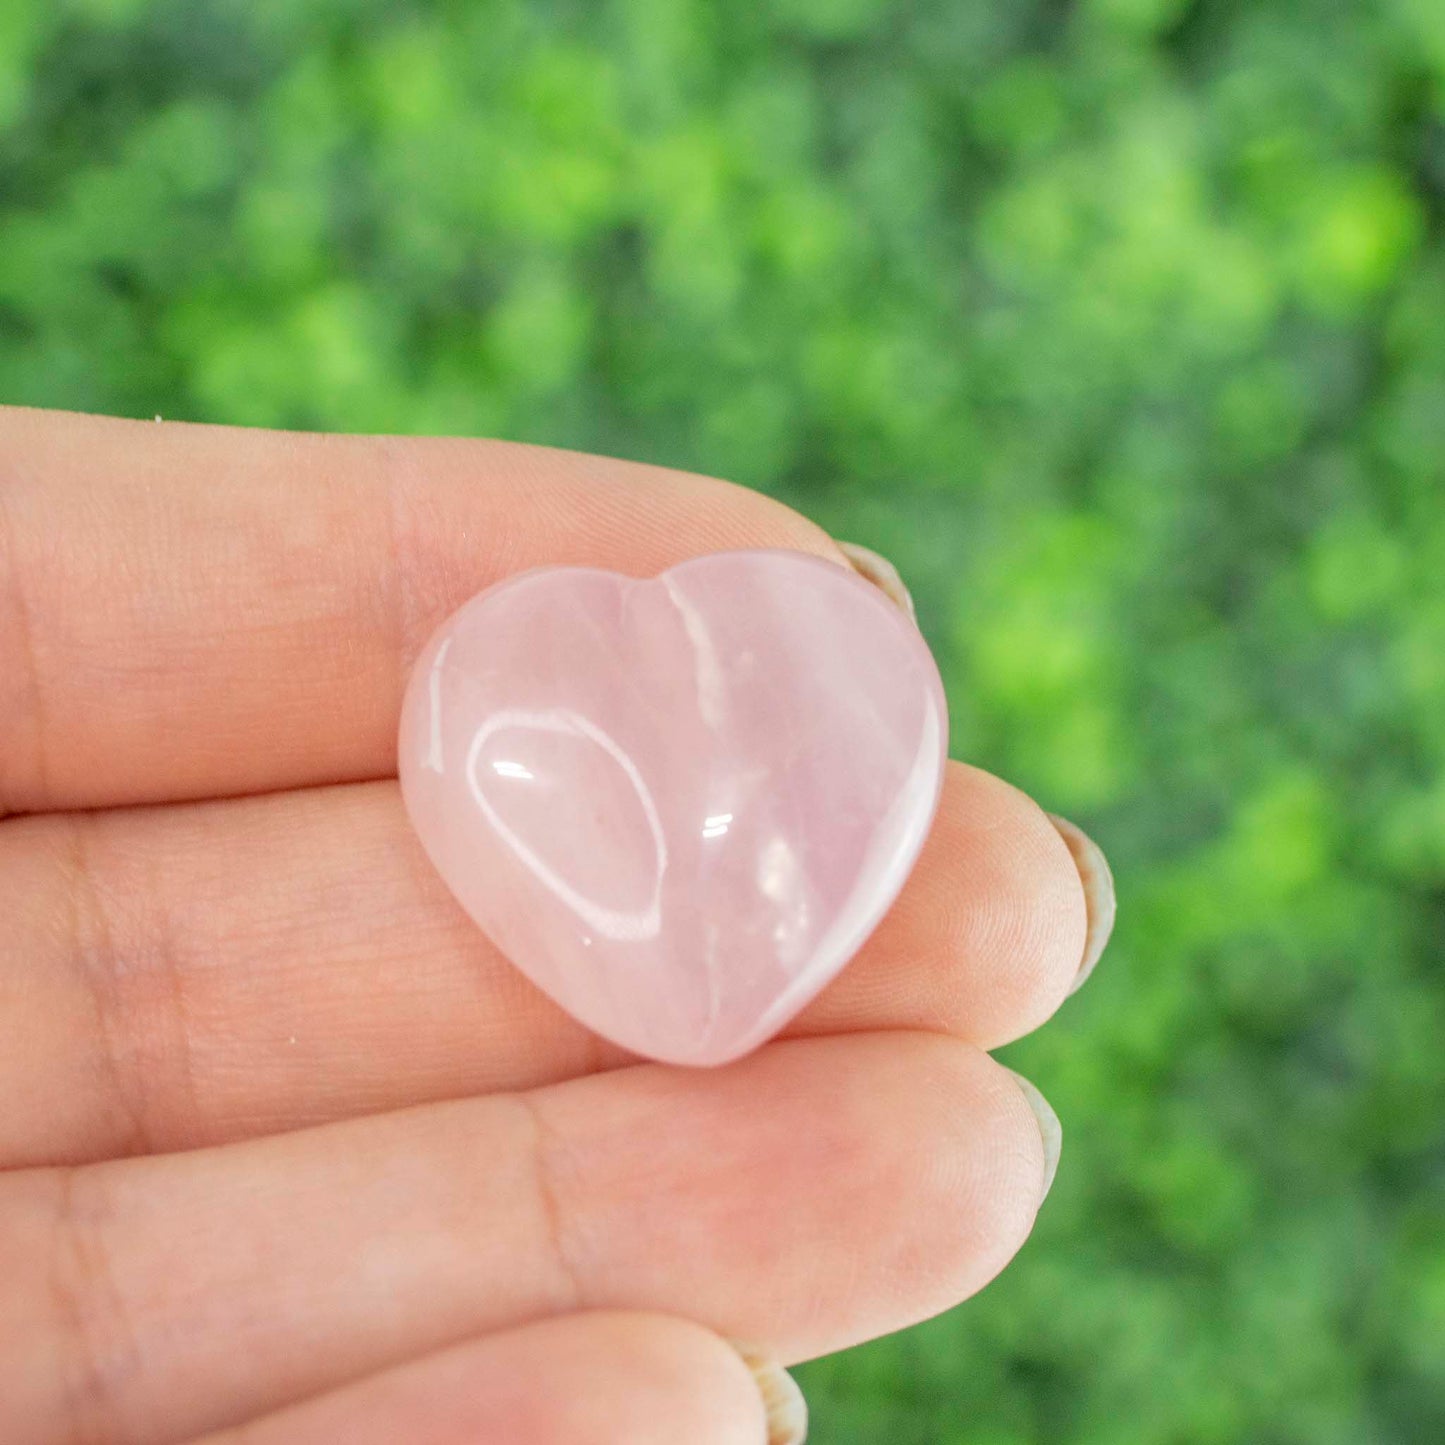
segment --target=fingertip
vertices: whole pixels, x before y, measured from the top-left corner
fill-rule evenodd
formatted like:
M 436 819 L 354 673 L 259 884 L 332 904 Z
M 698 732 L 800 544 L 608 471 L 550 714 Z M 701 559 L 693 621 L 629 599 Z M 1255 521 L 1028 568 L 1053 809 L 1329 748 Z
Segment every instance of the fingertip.
M 621 1439 L 636 1445 L 673 1445 L 681 1438 L 697 1438 L 704 1445 L 770 1445 L 767 1402 L 753 1367 L 739 1349 L 699 1323 L 672 1316 L 637 1313 L 612 1316 L 610 1344 L 616 1355 L 616 1379 L 627 1386 L 618 1392 L 607 1433 L 596 1436 L 596 1445 Z
M 981 1290 L 1009 1263 L 1030 1234 L 1044 1192 L 1041 1186 L 1049 1171 L 1047 1147 L 1036 1113 L 1011 1073 L 977 1048 L 939 1038 L 928 1045 L 931 1056 L 917 1065 L 926 1083 L 919 1091 L 917 1178 L 928 1181 L 914 1204 L 920 1219 L 932 1221 L 923 1238 L 925 1256 L 918 1262 L 920 1279 L 934 1273 L 938 1297 L 928 1315 L 949 1308 Z
M 1054 1015 L 1074 984 L 1085 945 L 1086 913 L 1078 869 L 1048 815 L 1024 793 L 996 776 L 959 762 L 950 762 L 934 826 L 907 886 L 868 944 L 865 954 L 820 1001 L 803 1027 L 836 1027 L 849 1016 L 867 1015 L 869 1025 L 935 1029 L 990 1050 L 1028 1033 Z

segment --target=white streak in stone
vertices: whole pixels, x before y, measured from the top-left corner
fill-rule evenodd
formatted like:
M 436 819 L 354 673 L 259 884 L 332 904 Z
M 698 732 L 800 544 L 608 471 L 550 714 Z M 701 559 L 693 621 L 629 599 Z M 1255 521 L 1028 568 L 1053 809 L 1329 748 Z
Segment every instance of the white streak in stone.
M 705 619 L 685 595 L 670 574 L 664 573 L 659 580 L 678 611 L 693 649 L 694 671 L 699 711 L 703 721 L 709 728 L 718 729 L 723 723 L 725 688 L 725 672 Z

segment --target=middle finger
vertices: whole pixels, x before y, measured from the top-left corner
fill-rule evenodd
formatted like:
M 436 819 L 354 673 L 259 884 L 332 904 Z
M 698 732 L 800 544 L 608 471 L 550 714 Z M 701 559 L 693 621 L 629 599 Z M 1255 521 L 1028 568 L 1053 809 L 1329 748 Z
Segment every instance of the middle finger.
M 627 1062 L 628 1055 L 590 1034 L 529 983 L 466 917 L 435 874 L 407 824 L 394 783 L 371 783 L 218 803 L 10 820 L 0 825 L 0 915 L 10 922 L 0 953 L 0 1004 L 9 1043 L 0 1053 L 0 1167 L 63 1163 L 213 1144 L 444 1098 L 541 1085 Z M 1084 910 L 1078 872 L 1057 832 L 1031 800 L 989 774 L 951 763 L 933 833 L 900 899 L 855 960 L 786 1030 L 791 1036 L 885 1028 L 936 1029 L 989 1049 L 1038 1025 L 1068 992 L 1083 951 Z

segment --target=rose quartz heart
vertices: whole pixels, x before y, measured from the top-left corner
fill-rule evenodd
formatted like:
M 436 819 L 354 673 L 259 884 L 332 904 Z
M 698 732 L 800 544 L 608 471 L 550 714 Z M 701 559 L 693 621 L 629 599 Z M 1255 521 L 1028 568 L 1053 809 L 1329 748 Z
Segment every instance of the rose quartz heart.
M 752 551 L 701 556 L 648 581 L 582 568 L 545 568 L 510 578 L 470 600 L 441 627 L 419 658 L 403 704 L 399 775 L 410 818 L 436 868 L 473 919 L 531 980 L 589 1028 L 635 1052 L 671 1062 L 716 1065 L 739 1056 L 781 1028 L 850 959 L 897 895 L 921 847 L 936 807 L 946 751 L 946 708 L 936 666 L 918 630 L 880 591 L 845 568 L 798 552 Z

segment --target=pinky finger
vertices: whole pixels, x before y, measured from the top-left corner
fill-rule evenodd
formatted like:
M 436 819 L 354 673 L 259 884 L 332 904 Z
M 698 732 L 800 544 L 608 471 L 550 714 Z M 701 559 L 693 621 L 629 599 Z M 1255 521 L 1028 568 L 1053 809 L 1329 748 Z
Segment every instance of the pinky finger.
M 680 1439 L 700 1445 L 798 1445 L 806 1431 L 801 1398 L 784 1372 L 757 1364 L 701 1326 L 661 1314 L 597 1312 L 562 1316 L 495 1334 L 381 1373 L 234 1428 L 207 1435 L 193 1445 L 396 1445 L 560 1445 L 675 1445 Z

